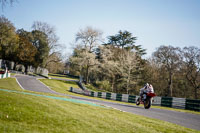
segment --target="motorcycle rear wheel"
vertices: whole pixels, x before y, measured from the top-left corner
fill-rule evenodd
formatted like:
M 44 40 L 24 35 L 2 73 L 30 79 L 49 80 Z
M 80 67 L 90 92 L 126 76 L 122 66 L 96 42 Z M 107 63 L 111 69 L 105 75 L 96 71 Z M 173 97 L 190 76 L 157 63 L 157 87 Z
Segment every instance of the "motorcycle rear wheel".
M 151 106 L 151 98 L 147 98 L 144 102 L 144 107 L 145 109 L 149 109 Z

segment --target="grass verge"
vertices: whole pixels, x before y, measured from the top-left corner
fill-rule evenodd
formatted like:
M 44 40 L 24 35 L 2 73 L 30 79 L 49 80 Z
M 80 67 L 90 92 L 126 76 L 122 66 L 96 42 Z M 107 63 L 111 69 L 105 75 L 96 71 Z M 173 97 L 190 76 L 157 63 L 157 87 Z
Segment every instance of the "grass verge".
M 14 78 L 3 78 L 5 79 L 0 79 L 0 88 L 5 89 L 19 90 L 22 90 L 16 81 L 16 79 Z
M 199 132 L 199 131 L 187 128 L 170 123 L 158 120 L 152 119 L 137 115 L 126 113 L 111 109 L 97 107 L 69 102 L 41 97 L 39 97 L 11 92 L 5 92 L 1 91 L 0 94 L 0 132 L 51 132 L 60 133 L 64 132 L 77 133 L 105 133 L 103 132 L 111 133 L 115 133 L 150 132 L 148 133 L 159 132 L 190 133 Z

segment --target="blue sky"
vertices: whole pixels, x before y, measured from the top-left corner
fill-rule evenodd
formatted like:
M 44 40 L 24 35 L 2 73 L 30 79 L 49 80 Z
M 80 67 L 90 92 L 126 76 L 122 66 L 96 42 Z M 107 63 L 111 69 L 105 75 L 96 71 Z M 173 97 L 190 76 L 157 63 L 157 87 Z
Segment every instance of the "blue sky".
M 14 24 L 17 29 L 23 28 L 31 32 L 31 27 L 34 21 L 46 22 L 51 25 L 56 27 L 57 33 L 60 39 L 60 43 L 65 44 L 66 46 L 66 52 L 70 53 L 72 51 L 70 43 L 74 42 L 75 36 L 76 33 L 87 26 L 91 26 L 102 31 L 105 38 L 110 35 L 115 35 L 120 30 L 127 30 L 137 37 L 136 44 L 140 45 L 147 50 L 147 56 L 149 56 L 161 45 L 170 45 L 182 47 L 187 46 L 200 46 L 200 0 L 18 0 L 18 3 L 14 3 L 13 6 L 6 6 L 3 11 L 0 9 L 0 14 L 5 16 Z

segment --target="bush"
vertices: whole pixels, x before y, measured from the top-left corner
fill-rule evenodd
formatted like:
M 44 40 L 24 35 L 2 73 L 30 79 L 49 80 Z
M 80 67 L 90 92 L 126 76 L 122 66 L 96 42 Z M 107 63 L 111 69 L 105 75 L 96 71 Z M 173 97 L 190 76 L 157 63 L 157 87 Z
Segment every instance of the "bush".
M 96 84 L 97 86 L 100 90 L 111 91 L 111 86 L 109 82 L 110 81 L 104 81 L 106 80 L 102 81 L 96 81 Z

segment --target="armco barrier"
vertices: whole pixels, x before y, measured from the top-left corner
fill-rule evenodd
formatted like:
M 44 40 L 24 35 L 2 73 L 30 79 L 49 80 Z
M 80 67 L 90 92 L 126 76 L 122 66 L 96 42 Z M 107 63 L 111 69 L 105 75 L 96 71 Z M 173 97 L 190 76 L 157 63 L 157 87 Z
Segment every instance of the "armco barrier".
M 136 99 L 136 96 L 129 95 L 128 100 L 129 103 L 135 103 Z
M 185 109 L 197 111 L 200 111 L 200 100 L 196 100 L 186 99 L 186 102 Z
M 122 94 L 122 101 L 124 102 L 128 102 L 129 95 L 127 94 Z
M 116 95 L 118 94 L 114 93 L 111 93 L 111 100 L 116 100 Z
M 159 97 L 157 96 L 153 98 L 153 102 L 152 105 L 161 106 L 161 101 L 162 97 Z
M 98 92 L 98 97 L 101 98 L 102 98 L 102 92 Z
M 174 108 L 185 109 L 185 105 L 186 99 L 184 98 L 177 98 L 173 97 L 172 106 Z
M 110 101 L 111 97 L 111 93 L 106 93 L 106 99 L 109 99 Z
M 122 101 L 122 94 L 117 94 L 116 97 L 116 101 Z
M 152 105 L 168 107 L 183 109 L 198 111 L 200 111 L 200 100 L 194 100 L 182 98 L 168 97 L 159 97 L 157 96 L 153 98 L 153 100 Z M 72 92 L 85 95 L 90 95 L 88 96 L 102 98 L 111 100 L 127 102 L 131 103 L 135 103 L 139 96 L 135 96 L 126 94 L 120 94 L 104 92 L 97 92 L 85 90 L 74 88 L 71 87 L 70 90 Z
M 161 102 L 161 106 L 168 107 L 172 107 L 172 102 L 173 98 L 171 97 L 162 97 Z

